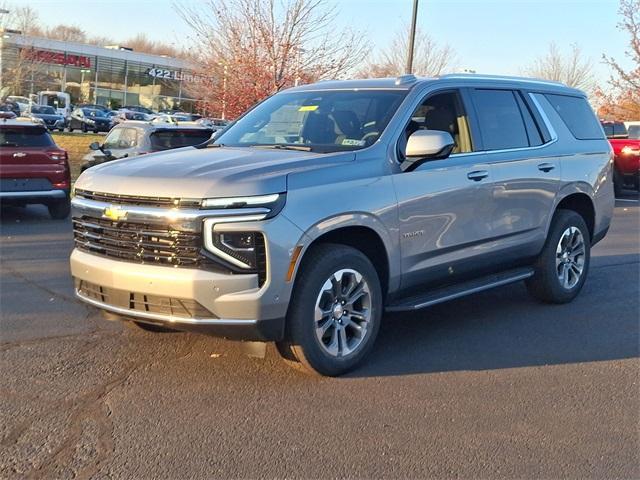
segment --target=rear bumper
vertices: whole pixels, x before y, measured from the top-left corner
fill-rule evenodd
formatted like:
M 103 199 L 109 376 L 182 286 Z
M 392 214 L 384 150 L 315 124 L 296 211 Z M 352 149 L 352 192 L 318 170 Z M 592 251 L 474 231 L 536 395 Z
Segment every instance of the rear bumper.
M 62 199 L 68 196 L 68 191 L 59 189 L 53 189 L 55 190 L 35 191 L 0 191 L 0 200 L 5 201 L 15 201 L 23 203 L 40 203 L 49 199 Z

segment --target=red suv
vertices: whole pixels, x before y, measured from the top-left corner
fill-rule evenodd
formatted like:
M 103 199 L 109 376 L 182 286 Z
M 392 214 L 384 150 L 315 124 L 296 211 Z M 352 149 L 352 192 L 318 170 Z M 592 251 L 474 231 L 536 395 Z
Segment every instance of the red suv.
M 0 120 L 0 202 L 4 205 L 46 204 L 52 219 L 63 219 L 68 216 L 70 209 L 70 191 L 71 183 L 67 152 L 56 145 L 45 126 L 27 119 Z
M 636 190 L 640 189 L 640 139 L 631 139 L 624 123 L 620 122 L 602 122 L 603 129 L 614 151 L 614 184 L 616 196 L 620 195 L 623 188 L 632 188 Z

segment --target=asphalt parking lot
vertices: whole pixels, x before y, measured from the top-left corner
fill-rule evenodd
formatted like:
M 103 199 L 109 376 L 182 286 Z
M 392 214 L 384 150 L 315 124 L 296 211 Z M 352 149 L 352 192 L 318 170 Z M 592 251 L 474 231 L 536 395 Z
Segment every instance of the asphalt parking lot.
M 558 306 L 541 305 L 530 299 L 521 283 L 434 307 L 412 315 L 387 316 L 374 352 L 366 365 L 344 378 L 322 379 L 307 376 L 284 365 L 271 347 L 265 359 L 248 358 L 235 343 L 193 334 L 153 334 L 107 321 L 74 299 L 67 261 L 72 247 L 70 222 L 50 221 L 44 208 L 4 209 L 1 216 L 0 433 L 0 478 L 204 478 L 271 477 L 602 478 L 640 478 L 640 375 L 639 348 L 640 208 L 637 194 L 618 202 L 609 237 L 594 248 L 591 270 L 583 292 L 573 304 Z

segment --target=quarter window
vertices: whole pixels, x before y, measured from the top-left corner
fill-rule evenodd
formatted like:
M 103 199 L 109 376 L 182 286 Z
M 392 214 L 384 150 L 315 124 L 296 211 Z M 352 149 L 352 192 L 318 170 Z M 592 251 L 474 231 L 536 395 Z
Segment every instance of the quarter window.
M 483 143 L 484 150 L 496 150 L 529 147 L 530 145 L 526 126 L 516 96 L 516 92 L 509 90 L 491 90 L 479 89 L 474 91 L 473 96 Z M 535 137 L 533 141 L 539 141 Z
M 601 139 L 603 135 L 602 129 L 590 106 L 585 98 L 553 94 L 544 95 L 553 107 L 576 139 L 582 140 L 595 139 Z

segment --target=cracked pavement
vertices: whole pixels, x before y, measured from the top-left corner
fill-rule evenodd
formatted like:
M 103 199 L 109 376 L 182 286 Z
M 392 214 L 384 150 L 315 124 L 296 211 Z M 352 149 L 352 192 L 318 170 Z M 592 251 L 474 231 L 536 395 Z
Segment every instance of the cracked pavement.
M 640 377 L 639 346 L 640 210 L 636 196 L 619 203 L 609 237 L 594 248 L 590 274 L 582 294 L 571 305 L 551 306 L 534 303 L 520 283 L 409 314 L 387 316 L 371 359 L 358 370 L 340 379 L 320 379 L 304 375 L 282 363 L 271 345 L 265 359 L 248 358 L 234 342 L 187 333 L 155 334 L 104 320 L 97 311 L 75 301 L 67 262 L 72 246 L 70 221 L 50 221 L 44 208 L 3 209 L 0 226 L 0 478 L 305 478 L 316 477 L 555 478 L 640 478 Z

